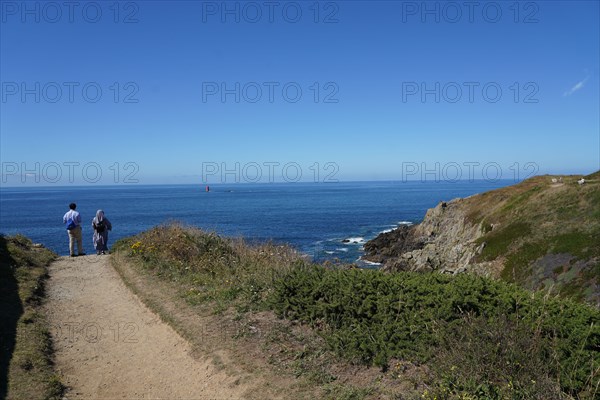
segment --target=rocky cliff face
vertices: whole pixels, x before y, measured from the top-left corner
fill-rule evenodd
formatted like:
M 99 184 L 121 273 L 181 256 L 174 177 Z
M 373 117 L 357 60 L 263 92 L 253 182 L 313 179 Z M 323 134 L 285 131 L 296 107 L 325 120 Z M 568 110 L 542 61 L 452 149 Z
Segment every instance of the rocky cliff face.
M 434 208 L 428 210 L 424 219 L 420 224 L 413 226 L 402 226 L 395 230 L 381 235 L 365 244 L 366 260 L 382 263 L 385 271 L 437 271 L 447 273 L 457 273 L 470 271 L 489 275 L 494 269 L 490 262 L 483 264 L 474 262 L 475 256 L 479 255 L 486 243 L 478 243 L 478 239 L 482 237 L 484 233 L 483 223 L 472 223 L 467 220 L 467 208 L 463 199 L 457 199 L 449 202 L 441 202 Z
M 532 178 L 515 185 L 465 198 L 441 203 L 429 210 L 421 223 L 414 226 L 403 226 L 391 232 L 382 234 L 365 244 L 365 260 L 382 263 L 385 271 L 434 271 L 453 274 L 467 272 L 500 278 L 533 289 L 542 289 L 600 305 L 600 208 L 600 172 L 583 177 L 586 183 L 581 183 L 582 176 L 541 176 Z

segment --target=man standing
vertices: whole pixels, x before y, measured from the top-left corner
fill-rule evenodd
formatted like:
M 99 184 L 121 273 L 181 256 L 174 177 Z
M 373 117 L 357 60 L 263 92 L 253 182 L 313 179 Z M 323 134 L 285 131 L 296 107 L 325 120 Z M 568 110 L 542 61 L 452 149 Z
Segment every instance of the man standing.
M 63 218 L 63 222 L 66 226 L 69 238 L 69 242 L 70 256 L 75 257 L 74 249 L 75 245 L 75 241 L 77 241 L 78 255 L 85 255 L 83 248 L 82 239 L 81 218 L 80 214 L 76 210 L 76 204 L 72 202 L 69 206 L 70 210 L 66 213 Z

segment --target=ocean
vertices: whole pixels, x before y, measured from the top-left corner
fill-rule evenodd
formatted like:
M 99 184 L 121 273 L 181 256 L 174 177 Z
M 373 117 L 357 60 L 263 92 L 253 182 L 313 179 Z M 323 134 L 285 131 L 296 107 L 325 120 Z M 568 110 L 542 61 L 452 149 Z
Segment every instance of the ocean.
M 380 233 L 403 224 L 420 222 L 428 208 L 434 207 L 438 202 L 471 195 L 513 184 L 514 181 L 503 180 L 494 182 L 484 181 L 442 182 L 371 182 L 325 183 L 213 184 L 207 193 L 204 185 L 141 185 L 54 187 L 22 187 L 0 188 L 0 233 L 8 235 L 20 233 L 62 255 L 68 254 L 68 238 L 62 219 L 70 202 L 75 202 L 83 220 L 84 249 L 88 252 L 93 252 L 91 221 L 97 209 L 103 209 L 114 227 L 109 237 L 109 246 L 117 239 L 133 235 L 165 222 L 177 221 L 231 237 L 243 237 L 251 241 L 270 241 L 289 244 L 318 261 L 339 259 L 344 262 L 356 262 L 363 267 L 377 267 L 358 261 L 363 252 L 362 245 Z

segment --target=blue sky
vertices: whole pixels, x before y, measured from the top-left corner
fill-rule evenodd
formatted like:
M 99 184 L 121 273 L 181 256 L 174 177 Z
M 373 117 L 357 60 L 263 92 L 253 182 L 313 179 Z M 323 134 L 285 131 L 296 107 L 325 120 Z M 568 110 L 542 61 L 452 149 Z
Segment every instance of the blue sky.
M 247 182 L 255 179 L 280 181 L 349 180 L 465 178 L 484 178 L 500 171 L 502 178 L 524 177 L 531 173 L 590 173 L 600 168 L 599 65 L 600 11 L 598 1 L 477 2 L 468 7 L 465 2 L 348 1 L 250 2 L 159 1 L 107 2 L 25 2 L 1 1 L 0 73 L 2 82 L 0 156 L 2 163 L 2 185 L 80 183 L 146 183 Z

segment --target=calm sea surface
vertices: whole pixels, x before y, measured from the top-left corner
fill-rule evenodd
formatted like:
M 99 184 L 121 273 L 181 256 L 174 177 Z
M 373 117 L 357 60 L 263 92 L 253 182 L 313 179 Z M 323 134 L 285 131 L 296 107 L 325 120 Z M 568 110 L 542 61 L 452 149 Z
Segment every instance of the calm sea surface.
M 382 182 L 262 184 L 213 185 L 209 193 L 200 185 L 113 186 L 13 188 L 0 188 L 0 232 L 4 234 L 21 233 L 62 255 L 68 254 L 68 240 L 62 217 L 71 201 L 76 203 L 83 219 L 84 246 L 88 252 L 92 252 L 92 236 L 91 221 L 97 209 L 103 209 L 114 226 L 109 238 L 109 246 L 117 239 L 138 233 L 158 224 L 171 220 L 179 221 L 228 236 L 242 236 L 248 239 L 262 241 L 272 240 L 279 243 L 288 243 L 319 261 L 336 258 L 353 263 L 361 256 L 363 243 L 381 232 L 405 223 L 419 223 L 427 209 L 435 206 L 439 201 L 467 196 L 515 183 L 511 181 L 488 182 L 487 181 L 449 183 L 421 182 Z

